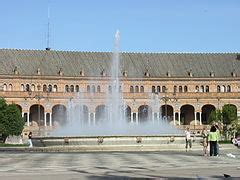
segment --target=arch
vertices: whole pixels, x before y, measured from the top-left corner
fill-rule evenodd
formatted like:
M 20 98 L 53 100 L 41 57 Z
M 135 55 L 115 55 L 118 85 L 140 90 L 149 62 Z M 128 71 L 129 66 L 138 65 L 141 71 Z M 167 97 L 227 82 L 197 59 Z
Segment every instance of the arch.
M 70 85 L 70 92 L 74 92 L 74 85 Z
M 58 90 L 58 89 L 57 85 L 54 85 L 53 88 L 53 92 L 57 92 Z
M 92 89 L 91 92 L 94 93 L 96 92 L 95 87 L 95 85 L 92 85 Z
M 163 105 L 160 107 L 160 111 L 163 119 L 168 119 L 166 120 L 172 121 L 173 119 L 173 111 L 174 111 L 172 106 L 170 105 Z
M 43 86 L 43 92 L 46 92 L 47 90 L 47 85 L 45 83 Z
M 231 86 L 229 85 L 227 85 L 227 92 L 231 92 Z
M 226 92 L 226 89 L 225 85 L 222 85 L 221 88 L 221 92 Z
M 194 114 L 195 110 L 193 106 L 188 104 L 181 106 L 180 111 L 180 115 L 181 123 L 185 125 L 189 125 L 192 120 L 193 122 L 194 118 Z
M 199 86 L 196 86 L 195 88 L 195 92 L 199 92 Z
M 175 94 L 177 91 L 177 86 L 175 86 L 173 88 Z
M 162 91 L 163 93 L 167 92 L 167 90 L 166 86 L 162 86 Z
M 52 85 L 50 83 L 48 86 L 48 92 L 52 92 L 53 90 Z
M 161 87 L 159 86 L 157 86 L 157 92 L 160 93 L 161 91 Z
M 200 92 L 204 92 L 205 90 L 204 91 L 204 86 L 202 84 L 200 87 Z
M 31 89 L 29 84 L 26 84 L 26 91 L 31 91 Z
M 11 91 L 13 90 L 13 88 L 12 84 L 9 84 L 8 86 L 8 90 Z
M 17 104 L 15 104 L 20 111 L 22 114 L 22 109 L 21 105 Z
M 152 93 L 155 93 L 155 86 L 152 86 Z
M 182 86 L 179 86 L 179 91 L 180 93 L 183 92 Z
M 24 84 L 21 84 L 21 91 L 25 91 L 25 87 Z
M 217 91 L 218 93 L 221 92 L 221 88 L 220 85 L 217 85 Z
M 205 89 L 205 92 L 209 92 L 209 86 L 207 85 Z
M 67 110 L 65 106 L 61 104 L 56 104 L 58 105 L 54 105 L 52 108 L 52 120 L 53 126 L 56 126 L 61 125 L 61 126 L 67 123 Z
M 44 107 L 42 105 L 38 104 L 35 104 L 31 106 L 30 109 L 29 121 L 32 123 L 33 126 L 35 121 L 36 124 L 37 123 L 38 126 L 44 126 Z
M 35 85 L 33 83 L 31 86 L 31 91 L 35 91 L 36 89 L 35 90 Z
M 209 124 L 209 121 L 208 120 L 210 115 L 212 111 L 216 110 L 215 106 L 210 104 L 207 104 L 205 105 L 201 108 L 202 112 L 202 124 Z
M 133 86 L 130 86 L 130 93 L 133 93 L 134 91 L 134 90 Z
M 65 85 L 65 92 L 69 92 L 69 86 L 67 85 Z
M 184 92 L 188 92 L 188 87 L 186 86 L 184 86 Z
M 100 85 L 98 85 L 97 88 L 97 92 L 100 93 L 101 91 Z
M 141 86 L 140 88 L 140 92 L 143 93 L 144 93 L 144 86 Z
M 87 106 L 85 105 L 76 105 L 74 108 L 72 113 L 74 114 L 74 119 L 72 119 L 76 122 L 79 122 L 81 124 L 88 124 L 88 116 L 89 110 Z
M 96 124 L 99 124 L 103 122 L 107 119 L 108 111 L 108 110 L 107 106 L 103 105 L 100 105 L 96 107 L 95 111 L 96 115 L 95 113 L 95 118 Z
M 7 91 L 7 84 L 3 84 L 3 91 Z
M 135 86 L 135 92 L 138 93 L 139 93 L 139 86 Z
M 76 85 L 75 88 L 76 92 L 79 92 L 79 85 Z
M 143 105 L 139 107 L 138 110 L 138 117 L 139 123 L 143 123 L 149 121 L 147 120 L 152 120 L 152 108 L 150 106 L 146 105 Z
M 125 108 L 124 112 L 125 116 L 127 122 L 131 122 L 131 108 L 127 105 Z
M 90 92 L 90 85 L 87 85 L 87 92 Z

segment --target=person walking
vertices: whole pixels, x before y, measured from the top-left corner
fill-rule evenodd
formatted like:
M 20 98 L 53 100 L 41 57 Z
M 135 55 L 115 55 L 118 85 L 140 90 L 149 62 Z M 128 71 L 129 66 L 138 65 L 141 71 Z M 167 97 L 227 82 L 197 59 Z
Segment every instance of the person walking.
M 185 133 L 185 138 L 186 144 L 185 149 L 186 147 L 186 153 L 189 149 L 190 151 L 192 147 L 192 144 L 191 135 L 189 127 L 187 127 Z
M 216 143 L 217 147 L 217 157 L 219 154 L 219 147 L 220 149 L 219 141 L 221 137 L 220 126 L 219 128 L 218 123 L 215 123 L 216 130 L 217 134 L 217 145 Z
M 29 132 L 28 137 L 29 147 L 32 148 L 33 147 L 32 140 L 32 132 Z
M 201 134 L 203 139 L 203 150 L 204 156 L 207 156 L 207 152 L 208 142 L 208 133 L 205 127 L 204 127 Z
M 217 145 L 218 135 L 216 127 L 214 125 L 210 128 L 210 132 L 208 136 L 208 141 L 210 145 L 210 156 L 217 156 L 218 154 L 217 149 Z

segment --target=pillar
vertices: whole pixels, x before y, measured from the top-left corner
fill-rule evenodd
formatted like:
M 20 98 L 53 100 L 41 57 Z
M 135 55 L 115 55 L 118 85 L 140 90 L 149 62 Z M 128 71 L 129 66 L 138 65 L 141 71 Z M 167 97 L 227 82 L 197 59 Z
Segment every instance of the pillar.
M 30 118 L 29 115 L 30 117 L 30 113 L 28 111 L 27 114 L 27 126 L 30 126 L 29 118 Z
M 92 124 L 91 123 L 91 113 L 89 111 L 88 116 L 88 125 Z
M 95 126 L 96 122 L 95 116 L 96 114 L 94 111 L 93 113 L 93 123 Z
M 136 124 L 138 124 L 138 112 L 134 113 L 136 114 Z
M 24 118 L 24 112 L 22 112 L 22 118 Z
M 178 122 L 180 126 L 181 124 L 180 116 L 181 114 L 179 111 L 178 113 Z
M 194 112 L 195 115 L 194 120 L 194 124 L 197 125 L 197 112 Z
M 175 112 L 173 112 L 173 121 L 174 125 L 176 125 L 175 116 Z
M 154 124 L 155 118 L 155 114 L 156 113 L 152 112 L 152 120 Z
M 131 123 L 133 123 L 133 114 L 135 113 L 131 112 Z
M 200 125 L 202 125 L 202 112 L 199 112 L 200 120 Z
M 159 123 L 160 118 L 159 115 L 160 117 L 160 113 L 158 112 L 157 112 L 157 120 Z
M 49 113 L 49 124 L 50 122 L 49 126 L 52 126 L 52 113 Z
M 47 113 L 45 111 L 44 116 L 44 125 L 46 128 L 47 124 Z

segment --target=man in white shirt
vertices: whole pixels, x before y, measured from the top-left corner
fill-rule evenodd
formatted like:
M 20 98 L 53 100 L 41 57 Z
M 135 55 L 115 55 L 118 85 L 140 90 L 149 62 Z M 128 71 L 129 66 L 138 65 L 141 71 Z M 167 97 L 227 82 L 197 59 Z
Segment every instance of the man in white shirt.
M 191 135 L 189 127 L 187 127 L 185 133 L 186 147 L 185 145 L 186 151 L 186 153 L 189 149 L 190 151 L 192 147 L 192 145 Z

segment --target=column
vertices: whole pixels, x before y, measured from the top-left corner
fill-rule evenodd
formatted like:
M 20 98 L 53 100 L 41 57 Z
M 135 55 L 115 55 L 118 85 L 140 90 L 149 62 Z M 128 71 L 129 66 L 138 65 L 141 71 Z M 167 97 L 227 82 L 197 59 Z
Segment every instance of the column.
M 91 116 L 91 113 L 89 111 L 88 116 L 88 125 L 92 124 L 91 123 L 91 118 L 90 120 Z
M 175 112 L 173 112 L 173 119 L 174 125 L 176 125 L 175 116 Z
M 180 116 L 181 114 L 179 111 L 178 113 L 178 122 L 180 126 L 181 124 Z
M 157 120 L 159 123 L 160 117 L 159 116 L 160 114 L 161 113 L 157 112 Z
M 155 114 L 156 113 L 152 112 L 152 118 L 153 124 L 155 119 Z
M 27 126 L 30 126 L 29 118 L 30 118 L 29 115 L 30 117 L 30 113 L 28 111 L 27 114 Z
M 202 125 L 202 115 L 201 117 L 202 113 L 203 112 L 199 112 L 200 120 L 200 125 Z
M 133 112 L 131 112 L 131 123 L 133 123 Z
M 24 118 L 24 112 L 22 112 L 22 118 Z
M 136 114 L 136 124 L 138 124 L 138 112 L 134 113 Z
M 194 112 L 195 115 L 194 120 L 194 124 L 197 125 L 197 112 Z
M 93 122 L 94 126 L 96 123 L 95 114 L 97 113 L 93 112 Z
M 50 122 L 49 126 L 52 126 L 52 113 L 49 113 L 49 124 Z
M 46 128 L 47 124 L 47 113 L 45 111 L 44 116 L 44 125 Z

